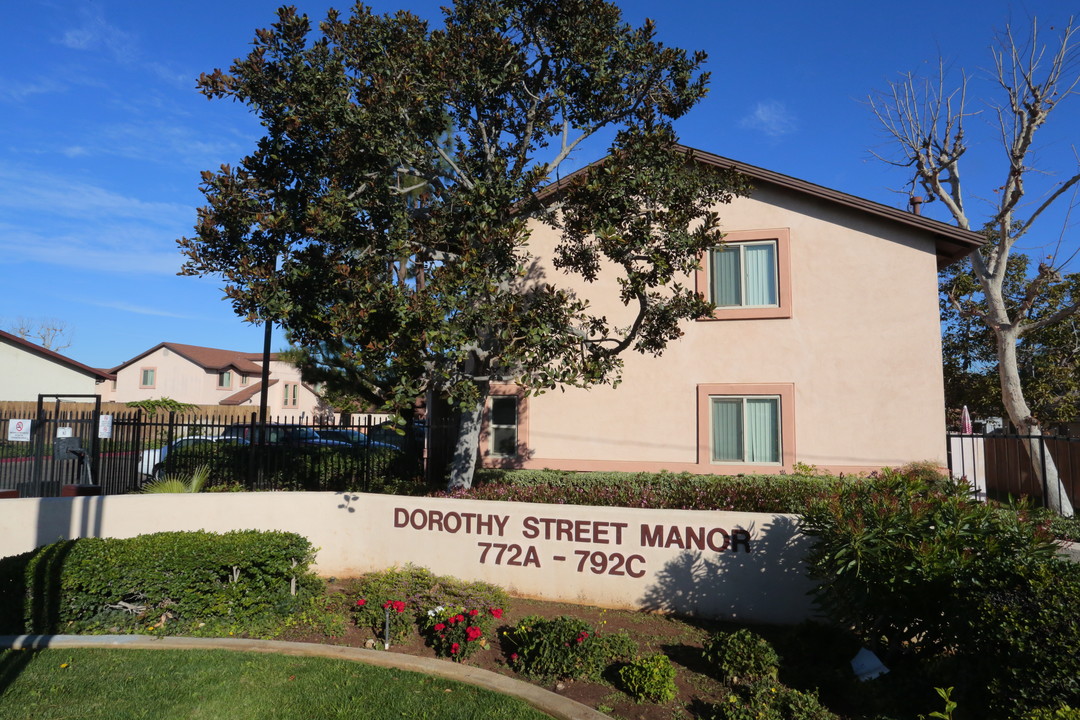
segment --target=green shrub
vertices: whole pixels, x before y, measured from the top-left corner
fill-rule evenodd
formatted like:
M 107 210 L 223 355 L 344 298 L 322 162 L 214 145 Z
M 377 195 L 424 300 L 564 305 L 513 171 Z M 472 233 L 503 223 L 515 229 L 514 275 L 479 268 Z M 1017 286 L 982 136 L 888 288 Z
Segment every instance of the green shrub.
M 630 657 L 635 651 L 635 643 L 624 633 L 605 635 L 599 633 L 583 620 L 569 616 L 546 619 L 536 616 L 528 616 L 519 621 L 505 636 L 511 652 L 510 657 L 512 667 L 524 675 L 544 680 L 571 679 L 595 680 L 613 662 Z
M 793 513 L 801 511 L 811 499 L 827 495 L 833 487 L 844 482 L 839 479 L 780 475 L 774 476 L 733 477 L 667 473 L 571 472 L 544 470 L 487 470 L 477 470 L 473 488 L 453 493 L 454 497 L 540 503 L 568 503 L 580 505 L 643 507 L 662 509 L 733 510 L 750 512 Z
M 675 681 L 676 672 L 668 657 L 663 654 L 655 654 L 642 658 L 636 659 L 620 669 L 619 677 L 627 693 L 636 699 L 656 703 L 665 703 L 674 699 L 677 692 Z
M 1074 708 L 1067 705 L 1056 708 L 1039 708 L 1028 713 L 1023 716 L 1023 720 L 1080 720 L 1080 709 Z
M 158 631 L 191 624 L 225 621 L 235 623 L 262 616 L 287 614 L 295 605 L 321 588 L 321 582 L 309 568 L 315 553 L 309 542 L 296 534 L 280 532 L 240 531 L 221 534 L 200 531 L 158 533 L 126 539 L 86 538 L 55 543 L 24 554 L 0 560 L 0 577 L 3 583 L 0 615 L 5 619 L 4 632 L 49 633 L 87 631 L 115 627 L 119 629 L 145 628 L 152 623 Z
M 755 633 L 745 628 L 732 632 L 718 632 L 709 637 L 703 645 L 702 655 L 708 666 L 714 670 L 720 680 L 731 684 L 754 683 L 763 680 L 776 680 L 779 670 L 779 657 L 769 642 Z
M 933 683 L 954 685 L 964 711 L 990 717 L 1014 717 L 1042 704 L 1080 702 L 1080 665 L 1075 648 L 1080 646 L 1080 626 L 1075 607 L 1080 606 L 1080 568 L 1056 558 L 1057 547 L 1043 523 L 1036 522 L 1026 507 L 1008 507 L 974 501 L 966 485 L 885 471 L 880 477 L 844 488 L 832 498 L 812 503 L 803 517 L 803 531 L 813 539 L 808 561 L 811 576 L 819 581 L 814 597 L 833 623 L 852 628 L 862 643 L 877 652 L 889 667 L 914 663 Z
M 807 693 L 769 681 L 734 686 L 724 700 L 713 706 L 712 720 L 836 720 L 837 716 L 821 705 L 815 693 Z
M 497 586 L 481 582 L 465 582 L 452 577 L 437 576 L 424 568 L 409 566 L 365 574 L 346 589 L 346 594 L 354 604 L 354 618 L 358 626 L 369 628 L 376 637 L 384 638 L 385 603 L 404 602 L 406 607 L 399 613 L 394 607 L 391 616 L 391 636 L 393 641 L 399 642 L 411 634 L 415 626 L 425 627 L 433 616 L 427 613 L 438 607 L 451 608 L 505 609 L 510 601 L 506 592 Z

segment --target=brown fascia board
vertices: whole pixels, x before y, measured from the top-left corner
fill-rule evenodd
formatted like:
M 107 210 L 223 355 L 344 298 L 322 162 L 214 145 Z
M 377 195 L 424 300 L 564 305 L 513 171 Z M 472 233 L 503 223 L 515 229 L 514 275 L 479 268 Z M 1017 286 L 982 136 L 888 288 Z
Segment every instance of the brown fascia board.
M 785 189 L 805 194 L 815 198 L 856 210 L 930 234 L 934 240 L 938 267 L 941 269 L 963 258 L 986 243 L 983 235 L 920 215 L 818 185 L 776 172 L 689 147 L 680 145 L 680 149 L 699 161 L 720 168 L 733 170 L 759 183 L 766 183 Z M 541 190 L 538 197 L 545 199 L 570 184 L 579 176 L 588 173 L 591 168 L 606 161 L 602 159 L 576 171 Z
M 111 372 L 115 373 L 160 349 L 166 348 L 205 370 L 222 371 L 231 367 L 241 372 L 255 372 L 259 370 L 258 366 L 250 362 L 249 358 L 251 354 L 228 350 L 168 342 L 163 342 L 125 362 L 113 368 Z
M 0 330 L 0 339 L 5 340 L 29 352 L 59 362 L 72 368 L 92 375 L 100 380 L 113 380 L 117 377 L 109 371 L 93 368 L 39 345 L 30 342 L 16 335 Z

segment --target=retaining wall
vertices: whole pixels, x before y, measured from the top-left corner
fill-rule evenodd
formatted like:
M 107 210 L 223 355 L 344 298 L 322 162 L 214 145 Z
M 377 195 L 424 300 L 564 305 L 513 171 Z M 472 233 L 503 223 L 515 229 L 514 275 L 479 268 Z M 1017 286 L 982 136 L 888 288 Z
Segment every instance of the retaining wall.
M 167 530 L 205 530 L 219 532 L 240 529 L 281 530 L 303 534 L 318 548 L 317 571 L 325 577 L 346 577 L 408 563 L 429 568 L 435 573 L 497 584 L 514 595 L 609 607 L 636 608 L 760 622 L 797 623 L 812 615 L 802 558 L 808 546 L 793 515 L 591 507 L 335 493 L 227 493 L 184 495 L 138 495 L 0 500 L 0 556 L 14 555 L 62 539 L 81 537 L 126 537 Z

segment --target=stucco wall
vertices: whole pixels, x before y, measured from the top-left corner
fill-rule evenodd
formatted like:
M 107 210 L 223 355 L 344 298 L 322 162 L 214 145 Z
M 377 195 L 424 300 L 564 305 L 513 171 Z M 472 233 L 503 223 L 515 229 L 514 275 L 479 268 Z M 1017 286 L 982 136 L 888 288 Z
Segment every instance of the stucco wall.
M 37 394 L 97 394 L 98 388 L 95 377 L 85 372 L 79 371 L 54 360 L 42 357 L 0 340 L 0 400 L 13 401 L 37 401 Z
M 240 493 L 155 496 L 122 496 L 0 500 L 0 557 L 17 554 L 58 540 L 75 537 L 127 537 L 155 531 L 201 529 L 220 532 L 236 529 L 286 530 L 304 535 L 318 548 L 317 569 L 324 576 L 349 577 L 367 571 L 411 563 L 445 575 L 496 583 L 514 595 L 612 607 L 645 608 L 751 621 L 796 623 L 812 615 L 802 563 L 807 541 L 797 532 L 795 516 L 745 513 L 654 510 L 494 502 L 334 493 Z
M 628 352 L 621 386 L 547 393 L 527 400 L 529 454 L 520 464 L 525 467 L 571 469 L 665 469 L 696 472 L 774 472 L 799 462 L 840 471 L 857 472 L 919 460 L 944 461 L 944 408 L 934 245 L 926 236 L 877 221 L 864 214 L 811 201 L 796 193 L 766 186 L 755 190 L 753 196 L 718 208 L 725 232 L 781 231 L 790 239 L 790 318 L 713 320 L 685 324 L 685 336 L 671 344 L 660 358 Z M 712 465 L 699 446 L 704 415 L 699 410 L 698 387 L 711 384 L 741 384 L 790 389 L 792 399 L 785 403 L 785 463 L 779 466 Z M 618 302 L 613 273 L 591 287 L 579 287 L 598 312 L 612 318 L 628 316 Z M 543 280 L 559 286 L 574 286 L 563 273 L 542 268 Z M 553 241 L 551 231 L 540 228 L 533 237 L 539 253 Z
M 223 400 L 259 382 L 262 375 L 248 372 L 247 383 L 242 385 L 240 373 L 233 368 L 231 387 L 218 388 L 218 372 L 207 370 L 164 346 L 117 372 L 116 402 L 127 402 L 166 397 L 182 402 L 200 405 L 218 405 Z M 272 360 L 270 370 L 271 380 L 278 380 L 270 388 L 268 394 L 268 410 L 271 416 L 312 416 L 317 404 L 317 396 L 301 384 L 299 369 L 289 363 Z M 290 383 L 299 385 L 298 406 L 284 407 L 284 383 Z M 155 370 L 155 387 L 145 388 L 140 386 L 143 369 Z M 260 394 L 256 393 L 244 404 L 257 408 Z

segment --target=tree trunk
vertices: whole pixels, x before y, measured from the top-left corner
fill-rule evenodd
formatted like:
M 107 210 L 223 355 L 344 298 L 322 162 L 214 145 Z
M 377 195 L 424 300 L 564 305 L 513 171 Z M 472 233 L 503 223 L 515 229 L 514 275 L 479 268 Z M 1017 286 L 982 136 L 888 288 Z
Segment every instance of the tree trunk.
M 463 490 L 471 488 L 478 455 L 479 437 L 482 425 L 484 407 L 487 393 L 482 392 L 478 401 L 470 407 L 463 407 L 461 411 L 458 434 L 448 480 L 447 491 Z
M 1033 474 L 1041 484 L 1047 506 L 1062 516 L 1072 516 L 1074 512 L 1073 506 L 1059 475 L 1054 459 L 1045 447 L 1039 422 L 1032 415 L 1023 395 L 1018 369 L 1016 350 L 1017 337 L 1015 331 L 1011 329 L 995 332 L 999 365 L 999 375 L 1003 402 L 1010 419 L 1020 435 L 1032 437 L 1026 443 Z

